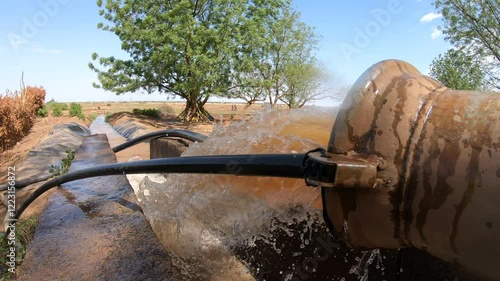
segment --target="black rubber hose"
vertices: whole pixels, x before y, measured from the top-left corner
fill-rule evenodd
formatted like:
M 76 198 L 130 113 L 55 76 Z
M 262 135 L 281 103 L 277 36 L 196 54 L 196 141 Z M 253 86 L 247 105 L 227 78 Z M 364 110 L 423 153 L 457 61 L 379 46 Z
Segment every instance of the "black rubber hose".
M 117 146 L 112 149 L 115 153 L 135 145 L 143 141 L 147 140 L 160 138 L 167 137 L 177 137 L 187 139 L 191 141 L 202 142 L 208 137 L 205 135 L 194 132 L 186 130 L 169 129 L 167 130 L 162 130 L 146 134 L 128 141 Z
M 194 132 L 186 130 L 168 129 L 154 132 L 146 134 L 137 138 L 132 139 L 113 148 L 112 150 L 116 153 L 123 150 L 135 145 L 143 141 L 153 139 L 167 137 L 176 137 L 186 139 L 192 141 L 199 142 L 203 142 L 208 136 Z M 53 174 L 49 173 L 35 178 L 31 178 L 27 180 L 21 181 L 16 182 L 15 188 L 19 189 L 35 183 L 47 180 L 53 177 Z M 7 183 L 3 184 L 0 184 L 0 191 L 8 190 L 7 189 L 9 185 Z
M 19 189 L 27 186 L 32 184 L 47 180 L 55 176 L 51 173 L 46 173 L 48 174 L 41 175 L 35 178 L 31 178 L 26 180 L 18 181 L 16 181 L 14 187 L 17 189 Z M 11 186 L 7 183 L 0 185 L 0 191 L 3 191 L 9 189 L 7 188 Z
M 202 156 L 166 158 L 101 165 L 72 172 L 66 174 L 53 179 L 45 183 L 33 192 L 22 204 L 16 212 L 15 219 L 18 219 L 31 203 L 44 193 L 52 188 L 67 182 L 86 178 L 110 175 L 127 174 L 154 173 L 177 173 L 226 174 L 240 176 L 262 176 L 296 178 L 304 178 L 304 172 L 302 166 L 304 160 L 305 154 L 265 154 L 261 155 L 236 155 Z

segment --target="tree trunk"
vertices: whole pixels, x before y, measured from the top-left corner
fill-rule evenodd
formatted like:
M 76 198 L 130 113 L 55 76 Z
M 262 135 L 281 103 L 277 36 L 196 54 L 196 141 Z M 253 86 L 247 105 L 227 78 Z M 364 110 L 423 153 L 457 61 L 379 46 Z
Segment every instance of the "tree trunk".
M 183 111 L 180 113 L 179 118 L 180 118 L 186 121 L 202 122 L 206 122 L 211 121 L 210 119 L 211 115 L 204 108 L 204 106 L 208 99 L 206 97 L 205 100 L 201 100 L 197 98 L 187 98 L 186 101 L 186 105 Z

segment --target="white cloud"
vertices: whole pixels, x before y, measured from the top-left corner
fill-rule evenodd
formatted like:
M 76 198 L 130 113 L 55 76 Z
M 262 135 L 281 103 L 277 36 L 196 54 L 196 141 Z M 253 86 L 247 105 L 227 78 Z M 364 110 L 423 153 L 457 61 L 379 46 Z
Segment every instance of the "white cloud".
M 420 20 L 421 23 L 426 23 L 430 22 L 434 20 L 442 17 L 442 14 L 440 13 L 436 13 L 432 12 L 423 16 Z
M 442 31 L 438 29 L 440 28 L 436 27 L 433 27 L 433 31 L 431 35 L 432 39 L 435 39 L 442 35 Z
M 48 49 L 44 48 L 41 46 L 37 45 L 33 45 L 32 47 L 32 51 L 36 53 L 40 53 L 47 54 L 55 55 L 63 53 L 63 51 L 59 49 Z

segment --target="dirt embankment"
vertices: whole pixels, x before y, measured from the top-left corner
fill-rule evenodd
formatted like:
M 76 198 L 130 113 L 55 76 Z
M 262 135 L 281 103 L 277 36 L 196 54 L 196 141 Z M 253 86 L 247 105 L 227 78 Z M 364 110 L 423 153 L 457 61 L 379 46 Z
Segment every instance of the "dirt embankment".
M 6 151 L 0 152 L 0 176 L 6 174 L 7 168 L 14 166 L 24 159 L 27 154 L 31 150 L 44 138 L 50 133 L 53 126 L 57 124 L 65 124 L 75 122 L 82 125 L 89 126 L 91 122 L 81 120 L 76 117 L 56 117 L 50 116 L 42 118 L 38 117 L 30 131 L 30 133 L 21 140 L 12 148 Z M 145 116 L 136 116 L 128 112 L 120 112 L 112 114 L 107 121 L 114 127 L 130 120 L 136 122 L 148 130 L 153 131 L 164 129 L 181 129 L 188 130 L 207 135 L 210 135 L 214 128 L 215 123 L 194 123 L 184 122 L 174 117 L 163 119 L 156 119 Z M 214 116 L 216 120 L 217 124 L 227 125 L 233 121 L 238 121 L 247 119 L 251 117 L 255 111 L 261 110 L 261 105 L 254 105 L 248 108 L 241 104 L 207 104 L 207 107 Z M 84 113 L 100 113 L 109 112 L 109 108 L 114 107 L 117 103 L 101 104 L 97 107 L 92 103 L 93 108 L 99 108 L 105 111 L 95 112 L 89 109 Z M 181 110 L 183 104 L 173 104 L 176 112 Z M 90 106 L 91 103 L 83 103 L 81 104 Z M 140 107 L 138 105 L 132 104 L 130 106 Z M 129 105 L 127 102 L 122 105 Z
M 76 117 L 51 117 L 37 118 L 28 135 L 21 140 L 12 148 L 6 151 L 0 152 L 0 159 L 1 175 L 5 175 L 8 167 L 14 166 L 22 160 L 28 153 L 34 147 L 44 138 L 50 133 L 53 126 L 59 124 L 64 124 L 74 122 L 82 125 L 87 126 L 86 122 L 81 120 Z
M 141 124 L 141 126 L 145 128 L 144 130 L 154 131 L 166 129 L 181 129 L 188 130 L 203 134 L 208 135 L 212 132 L 214 125 L 215 124 L 206 122 L 204 123 L 192 123 L 180 121 L 176 118 L 162 119 L 156 119 L 145 116 L 137 116 L 128 112 L 119 112 L 110 116 L 107 121 L 114 127 L 119 126 L 124 123 L 128 121 L 133 121 L 134 123 Z

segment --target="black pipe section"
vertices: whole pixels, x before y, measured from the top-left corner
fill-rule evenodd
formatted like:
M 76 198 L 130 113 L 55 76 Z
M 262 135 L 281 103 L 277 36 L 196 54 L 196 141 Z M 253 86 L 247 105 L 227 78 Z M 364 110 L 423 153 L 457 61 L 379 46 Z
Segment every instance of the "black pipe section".
M 167 130 L 162 130 L 146 134 L 128 141 L 117 146 L 111 150 L 116 153 L 123 150 L 135 145 L 143 141 L 148 140 L 166 137 L 174 137 L 183 138 L 192 141 L 199 142 L 203 142 L 208 136 L 194 132 L 186 130 L 169 129 Z
M 131 147 L 143 141 L 152 139 L 163 138 L 176 137 L 185 139 L 196 142 L 203 142 L 208 136 L 194 132 L 186 130 L 169 129 L 167 130 L 162 130 L 146 134 L 137 138 L 132 139 L 113 148 L 112 151 L 116 153 L 123 150 Z M 43 181 L 47 180 L 53 177 L 53 174 L 49 173 L 50 174 L 43 175 L 36 178 L 32 178 L 27 180 L 16 182 L 15 188 L 19 189 L 32 184 Z M 0 191 L 8 190 L 7 189 L 9 185 L 7 183 L 3 184 L 0 184 Z
M 16 181 L 14 187 L 17 189 L 19 189 L 27 186 L 32 184 L 47 180 L 55 176 L 51 173 L 49 173 L 47 174 L 41 175 L 35 178 L 31 178 L 26 180 L 18 181 Z M 8 187 L 13 186 L 6 183 L 0 185 L 0 191 L 3 191 L 8 189 Z
M 264 154 L 260 155 L 235 155 L 203 156 L 163 158 L 148 160 L 101 165 L 72 172 L 66 174 L 53 179 L 45 183 L 32 193 L 22 204 L 16 212 L 15 219 L 19 219 L 22 214 L 31 203 L 44 193 L 52 188 L 67 182 L 86 178 L 111 175 L 126 174 L 157 173 L 180 173 L 213 174 L 223 174 L 241 176 L 258 176 L 300 178 L 304 177 L 303 163 L 306 156 L 305 154 Z

